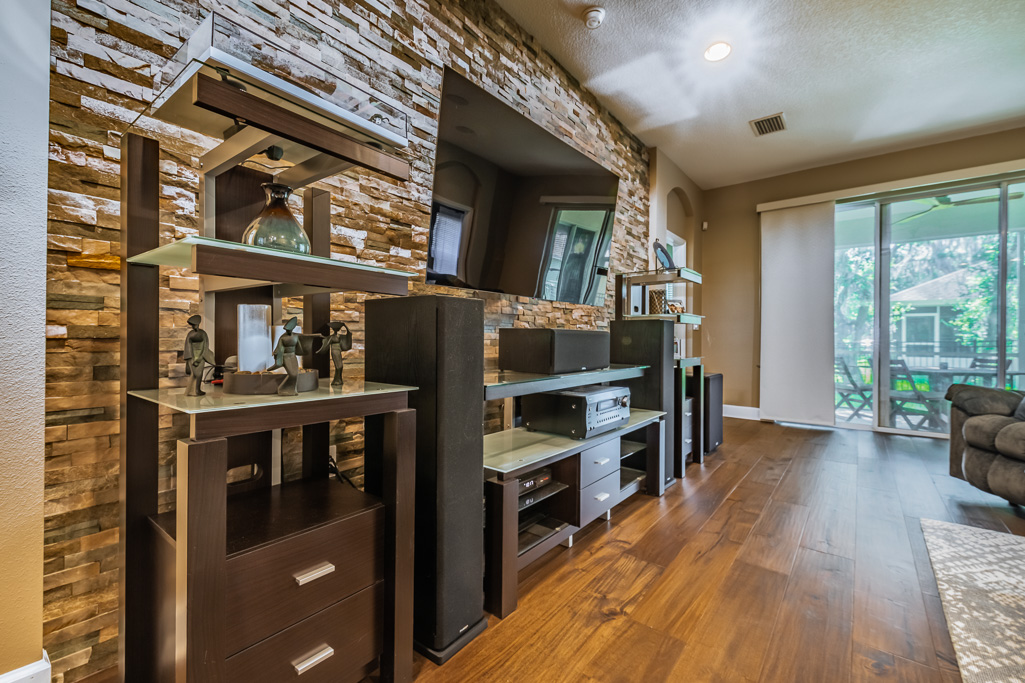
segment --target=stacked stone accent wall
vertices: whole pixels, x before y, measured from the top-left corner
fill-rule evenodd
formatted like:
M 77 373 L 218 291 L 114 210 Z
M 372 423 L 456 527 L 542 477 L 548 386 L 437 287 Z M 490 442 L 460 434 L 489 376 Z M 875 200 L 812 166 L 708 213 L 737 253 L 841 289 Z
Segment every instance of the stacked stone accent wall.
M 306 55 L 317 54 L 347 80 L 373 91 L 409 116 L 410 146 L 400 153 L 413 165 L 411 181 L 399 183 L 370 172 L 349 172 L 323 184 L 333 192 L 332 249 L 337 255 L 419 272 L 412 293 L 434 292 L 483 298 L 486 312 L 485 355 L 489 366 L 497 361 L 497 328 L 504 326 L 605 328 L 611 314 L 611 284 L 606 307 L 581 307 L 514 296 L 435 288 L 423 284 L 443 69 L 450 66 L 621 177 L 612 251 L 612 271 L 640 270 L 647 264 L 648 162 L 644 147 L 493 1 L 472 0 L 52 0 L 47 363 L 44 644 L 53 661 L 54 682 L 71 683 L 117 664 L 119 388 L 119 140 L 152 96 L 153 76 L 212 8 Z M 196 232 L 197 157 L 210 143 L 193 134 L 175 134 L 161 154 L 162 241 Z M 185 383 L 181 350 L 186 318 L 199 310 L 199 283 L 185 271 L 164 268 L 161 283 L 161 387 Z M 161 502 L 166 508 L 174 499 L 174 440 L 187 434 L 183 416 L 161 416 Z M 334 295 L 335 316 L 354 322 L 355 349 L 348 354 L 346 375 L 362 374 L 362 293 Z M 361 452 L 361 422 L 352 421 L 333 430 L 340 458 L 356 466 Z M 498 428 L 497 409 L 490 405 L 485 421 L 489 432 Z M 293 433 L 285 436 L 286 451 L 294 452 L 299 436 Z

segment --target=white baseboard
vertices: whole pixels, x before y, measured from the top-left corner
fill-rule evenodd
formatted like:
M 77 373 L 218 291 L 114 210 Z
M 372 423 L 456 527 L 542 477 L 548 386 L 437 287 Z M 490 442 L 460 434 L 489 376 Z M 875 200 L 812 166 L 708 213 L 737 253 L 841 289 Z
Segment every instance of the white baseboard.
M 750 420 L 760 420 L 760 410 L 756 407 L 725 405 L 723 407 L 723 417 L 736 418 Z
M 51 665 L 48 655 L 44 649 L 42 659 L 13 671 L 4 674 L 0 674 L 0 683 L 49 683 L 51 679 Z

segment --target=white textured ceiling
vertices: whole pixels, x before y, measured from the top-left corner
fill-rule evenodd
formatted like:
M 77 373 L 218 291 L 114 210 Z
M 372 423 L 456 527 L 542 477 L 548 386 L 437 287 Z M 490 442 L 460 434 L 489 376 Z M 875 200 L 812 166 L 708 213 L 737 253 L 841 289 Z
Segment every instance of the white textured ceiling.
M 827 164 L 1025 125 L 1025 0 L 537 0 L 496 0 L 648 146 L 659 147 L 701 187 L 707 189 Z M 756 138 L 747 121 L 783 111 L 789 130 Z M 721 63 L 704 61 L 704 48 L 719 39 L 733 44 L 733 53 Z M 593 3 L 608 9 L 604 24 L 592 32 L 582 24 L 582 12 Z

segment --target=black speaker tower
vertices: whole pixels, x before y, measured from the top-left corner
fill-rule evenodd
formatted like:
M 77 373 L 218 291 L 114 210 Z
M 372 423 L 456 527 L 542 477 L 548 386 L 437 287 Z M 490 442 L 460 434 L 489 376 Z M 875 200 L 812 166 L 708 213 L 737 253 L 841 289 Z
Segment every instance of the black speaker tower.
M 610 322 L 611 344 L 611 362 L 615 364 L 642 365 L 650 366 L 642 377 L 614 383 L 629 387 L 631 391 L 631 407 L 653 410 L 665 411 L 665 463 L 664 468 L 665 480 L 658 491 L 647 491 L 649 495 L 661 496 L 666 487 L 674 483 L 674 476 L 682 478 L 684 474 L 683 467 L 674 467 L 676 420 L 674 381 L 675 362 L 674 357 L 674 330 L 672 321 L 656 319 L 630 320 L 617 319 Z
M 487 626 L 483 605 L 483 402 L 483 301 L 437 295 L 368 300 L 365 306 L 366 380 L 419 387 L 409 394 L 409 407 L 417 411 L 415 519 L 414 636 L 416 649 L 439 665 L 480 634 Z

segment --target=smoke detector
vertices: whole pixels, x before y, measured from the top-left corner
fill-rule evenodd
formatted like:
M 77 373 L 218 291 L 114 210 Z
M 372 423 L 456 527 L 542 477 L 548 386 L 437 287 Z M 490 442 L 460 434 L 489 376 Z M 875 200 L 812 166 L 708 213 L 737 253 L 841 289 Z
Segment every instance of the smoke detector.
M 606 12 L 604 8 L 597 6 L 592 6 L 585 10 L 583 17 L 587 28 L 593 30 L 599 27 L 602 23 L 605 17 Z

